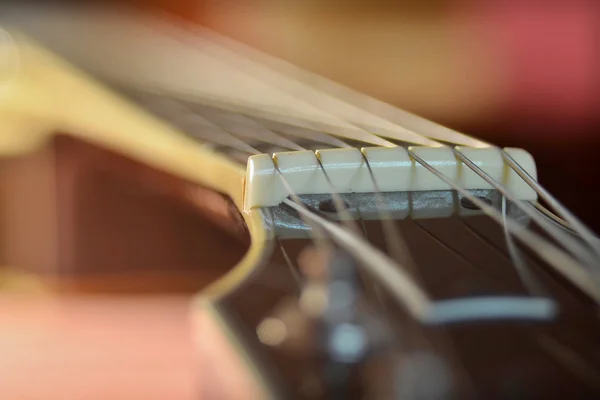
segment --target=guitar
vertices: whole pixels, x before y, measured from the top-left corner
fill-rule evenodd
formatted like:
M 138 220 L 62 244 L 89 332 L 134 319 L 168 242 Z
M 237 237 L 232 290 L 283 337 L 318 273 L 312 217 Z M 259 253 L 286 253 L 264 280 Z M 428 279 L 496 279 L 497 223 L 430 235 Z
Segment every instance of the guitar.
M 5 201 L 3 210 L 8 240 L 4 255 L 9 285 L 27 273 L 38 277 L 41 290 L 124 291 L 165 289 L 195 290 L 201 280 L 220 277 L 197 293 L 189 311 L 201 367 L 198 372 L 206 398 L 363 398 L 388 399 L 596 397 L 600 391 L 597 324 L 599 242 L 597 238 L 536 181 L 535 160 L 524 150 L 498 147 L 399 110 L 289 65 L 205 29 L 171 24 L 166 18 L 115 13 L 96 13 L 58 13 L 20 28 L 42 44 L 15 30 L 3 31 L 0 111 Z M 21 221 L 32 216 L 38 220 L 38 232 L 23 231 Z M 30 203 L 21 201 L 25 189 L 43 190 Z M 177 204 L 176 218 L 161 217 L 166 204 Z M 156 202 L 142 207 L 134 200 L 141 196 Z M 156 216 L 162 235 L 146 222 Z M 79 34 L 55 29 L 67 25 Z M 27 246 L 42 249 L 32 255 Z M 202 229 L 187 224 L 192 218 Z M 133 245 L 122 242 L 134 235 Z

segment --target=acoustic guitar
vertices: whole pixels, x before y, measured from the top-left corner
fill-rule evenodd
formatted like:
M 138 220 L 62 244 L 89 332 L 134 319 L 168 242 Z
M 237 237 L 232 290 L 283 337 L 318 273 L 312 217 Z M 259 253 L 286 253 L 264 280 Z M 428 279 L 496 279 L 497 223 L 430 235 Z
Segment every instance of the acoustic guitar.
M 198 290 L 189 312 L 201 364 L 202 398 L 225 399 L 299 398 L 390 399 L 506 399 L 595 398 L 600 395 L 600 325 L 598 321 L 600 244 L 599 239 L 537 182 L 535 161 L 525 150 L 494 145 L 411 114 L 310 73 L 203 28 L 173 23 L 166 17 L 94 10 L 90 13 L 74 11 L 44 14 L 44 18 L 13 18 L 14 27 L 0 31 L 0 142 L 5 244 L 2 253 L 5 288 L 14 288 L 33 275 L 38 291 L 115 291 Z M 35 220 L 35 229 L 26 229 L 30 220 Z M 200 291 L 201 282 L 215 280 Z

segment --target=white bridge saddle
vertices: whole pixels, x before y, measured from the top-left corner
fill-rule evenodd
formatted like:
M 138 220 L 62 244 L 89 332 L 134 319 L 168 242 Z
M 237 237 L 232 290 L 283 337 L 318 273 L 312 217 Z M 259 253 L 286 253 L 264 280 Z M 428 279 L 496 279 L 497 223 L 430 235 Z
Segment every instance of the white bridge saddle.
M 411 158 L 407 150 L 402 147 L 365 147 L 361 149 L 351 148 L 297 151 L 255 155 L 249 158 L 246 178 L 245 209 L 279 205 L 289 194 L 289 188 L 296 194 L 353 193 L 386 192 L 411 191 L 450 190 L 450 186 L 420 164 Z M 520 200 L 532 201 L 537 199 L 537 193 L 504 162 L 497 148 L 467 148 L 461 147 L 460 151 L 494 180 L 505 187 Z M 422 159 L 462 187 L 469 190 L 492 189 L 491 185 L 456 158 L 451 149 L 447 147 L 427 147 L 415 146 L 410 149 Z M 519 163 L 533 178 L 537 179 L 536 165 L 532 156 L 524 150 L 506 147 L 505 151 Z M 274 166 L 279 167 L 282 177 Z M 366 160 L 371 168 L 371 175 Z

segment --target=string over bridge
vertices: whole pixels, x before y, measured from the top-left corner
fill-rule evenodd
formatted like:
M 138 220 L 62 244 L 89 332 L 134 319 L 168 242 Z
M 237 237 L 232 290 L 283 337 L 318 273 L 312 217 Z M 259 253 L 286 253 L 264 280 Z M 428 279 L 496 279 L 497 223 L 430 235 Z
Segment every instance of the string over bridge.
M 364 147 L 360 149 L 350 148 L 327 149 L 314 151 L 307 150 L 254 155 L 248 158 L 244 209 L 279 205 L 289 194 L 287 189 L 275 168 L 275 164 L 294 192 L 298 194 L 322 194 L 331 193 L 332 189 L 323 170 L 325 170 L 338 193 L 369 193 L 375 191 L 373 177 L 377 182 L 380 192 L 392 192 L 450 190 L 449 185 L 415 161 L 404 147 Z M 506 165 L 499 151 L 494 148 L 461 148 L 462 153 L 520 200 L 533 201 L 537 199 L 537 194 L 517 173 Z M 439 147 L 414 146 L 409 149 L 460 186 L 470 190 L 491 189 L 491 185 L 457 159 L 451 148 Z M 524 150 L 515 148 L 506 148 L 505 151 L 525 170 L 533 177 L 537 177 L 535 162 L 530 154 Z M 367 166 L 365 160 L 369 162 L 372 172 L 372 176 Z

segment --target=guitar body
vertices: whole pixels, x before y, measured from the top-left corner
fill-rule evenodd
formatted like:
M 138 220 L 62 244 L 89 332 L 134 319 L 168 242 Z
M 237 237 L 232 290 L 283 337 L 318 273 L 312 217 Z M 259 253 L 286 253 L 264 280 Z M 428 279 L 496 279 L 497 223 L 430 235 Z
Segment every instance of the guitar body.
M 46 292 L 194 292 L 190 313 L 202 397 L 218 399 L 311 398 L 417 398 L 422 399 L 593 398 L 599 395 L 600 359 L 596 356 L 600 335 L 593 288 L 550 264 L 571 261 L 509 240 L 531 230 L 545 238 L 555 233 L 576 250 L 575 234 L 547 216 L 533 217 L 520 203 L 538 198 L 517 184 L 500 157 L 497 165 L 481 142 L 458 134 L 457 154 L 426 137 L 385 126 L 380 131 L 404 134 L 420 142 L 399 153 L 404 148 L 352 124 L 343 124 L 317 107 L 299 106 L 301 118 L 287 112 L 286 103 L 254 115 L 242 100 L 237 105 L 214 97 L 215 104 L 197 106 L 187 97 L 180 103 L 222 122 L 240 110 L 264 123 L 271 118 L 292 137 L 291 128 L 309 130 L 305 117 L 313 115 L 316 127 L 340 128 L 331 134 L 351 144 L 345 149 L 315 147 L 303 143 L 291 151 L 271 150 L 264 137 L 223 152 L 223 137 L 208 146 L 150 108 L 150 113 L 82 73 L 32 41 L 15 33 L 10 51 L 19 61 L 3 71 L 0 89 L 0 144 L 5 242 L 3 247 L 4 287 L 16 290 L 27 286 Z M 454 158 L 466 145 L 478 164 L 500 177 L 500 188 L 481 183 L 465 173 L 467 164 Z M 395 262 L 407 277 L 406 290 L 395 291 L 391 285 L 405 275 L 383 280 L 380 267 Z M 427 163 L 452 172 L 468 194 L 427 174 Z M 472 202 L 469 194 L 510 221 L 519 222 L 519 230 L 497 224 L 485 209 Z M 416 312 L 407 294 L 418 287 L 431 314 Z M 524 263 L 543 291 L 536 295 L 517 267 Z M 391 170 L 390 191 L 366 185 Z M 370 158 L 370 154 L 407 156 L 404 163 Z M 245 157 L 249 166 L 236 161 L 244 148 L 267 149 Z M 412 177 L 403 189 L 395 189 L 400 176 L 397 167 Z M 358 184 L 347 178 L 349 170 L 365 178 Z M 24 228 L 32 218 L 39 227 L 34 234 Z M 512 152 L 522 165 L 529 165 L 523 152 Z M 501 299 L 518 304 L 507 309 Z M 235 132 L 235 123 L 222 130 Z M 326 190 L 328 184 L 342 190 Z M 23 285 L 25 278 L 36 284 Z
M 266 244 L 265 262 L 257 265 L 253 274 L 234 290 L 217 297 L 199 297 L 197 336 L 202 348 L 211 348 L 212 338 L 203 334 L 205 328 L 219 326 L 231 349 L 236 350 L 238 367 L 232 370 L 236 380 L 253 381 L 258 388 L 230 398 L 250 398 L 247 393 L 252 393 L 258 398 L 412 398 L 549 398 L 556 396 L 594 398 L 598 389 L 594 375 L 598 365 L 593 353 L 598 344 L 599 325 L 585 316 L 594 306 L 559 276 L 545 272 L 541 261 L 535 269 L 543 283 L 566 308 L 554 322 L 486 321 L 438 327 L 425 327 L 415 322 L 376 285 L 359 285 L 365 297 L 361 306 L 365 314 L 356 321 L 356 326 L 363 326 L 383 343 L 364 343 L 370 356 L 352 363 L 346 371 L 330 359 L 334 344 L 326 339 L 319 323 L 305 316 L 298 305 L 304 294 L 297 280 L 313 246 L 310 239 L 290 230 L 290 216 L 284 209 L 265 210 L 265 217 L 275 236 Z M 414 207 L 409 215 L 395 222 L 406 239 L 422 282 L 434 298 L 475 297 L 482 294 L 507 295 L 522 293 L 524 289 L 519 277 L 510 267 L 510 255 L 502 243 L 502 231 L 486 217 L 454 206 L 450 200 L 445 215 L 441 218 L 439 203 L 418 201 L 430 193 L 419 193 L 412 198 Z M 370 241 L 386 248 L 379 220 L 365 220 L 363 226 Z M 364 202 L 357 195 L 343 198 L 349 205 L 359 211 Z M 210 371 L 219 353 L 202 359 Z M 355 346 L 351 338 L 340 339 L 340 346 Z M 342 388 L 336 386 L 335 373 L 341 374 Z M 206 375 L 208 388 L 214 382 L 210 373 Z M 438 192 L 438 201 L 443 204 L 443 194 Z M 530 262 L 535 263 L 535 256 L 528 254 Z M 302 227 L 302 221 L 296 220 L 296 227 Z M 212 398 L 225 398 L 225 392 Z M 285 328 L 274 321 L 283 321 Z

